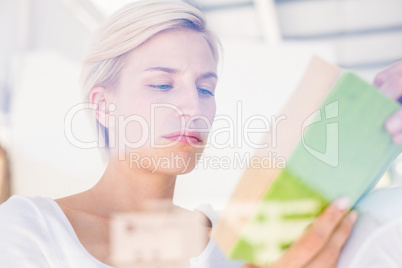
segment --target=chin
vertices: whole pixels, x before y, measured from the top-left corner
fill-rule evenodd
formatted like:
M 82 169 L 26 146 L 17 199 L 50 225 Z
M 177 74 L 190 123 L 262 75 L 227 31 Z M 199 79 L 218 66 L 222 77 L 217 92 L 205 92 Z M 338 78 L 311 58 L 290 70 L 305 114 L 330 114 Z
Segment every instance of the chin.
M 202 149 L 188 148 L 189 147 L 184 148 L 179 146 L 165 149 L 150 149 L 132 152 L 126 152 L 128 156 L 126 159 L 131 169 L 136 170 L 145 170 L 154 174 L 156 173 L 170 175 L 176 175 L 185 174 L 191 172 L 195 167 L 202 154 L 203 150 Z
M 157 169 L 153 172 L 156 173 L 170 175 L 174 176 L 183 175 L 189 173 L 194 170 L 195 166 L 190 166 L 192 167 L 185 167 L 173 169 L 162 169 L 164 168 Z
M 159 165 L 154 168 L 154 172 L 157 173 L 162 173 L 172 175 L 177 175 L 186 174 L 194 170 L 195 167 L 197 163 L 197 154 L 193 153 L 185 152 L 173 152 L 169 157 L 169 162 L 163 163 L 159 163 Z

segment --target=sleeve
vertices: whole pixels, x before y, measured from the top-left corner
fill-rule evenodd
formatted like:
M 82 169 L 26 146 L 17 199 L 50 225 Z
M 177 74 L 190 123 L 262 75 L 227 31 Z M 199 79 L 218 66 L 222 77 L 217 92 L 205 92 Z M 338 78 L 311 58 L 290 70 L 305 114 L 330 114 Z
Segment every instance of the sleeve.
M 51 266 L 47 260 L 47 255 L 51 254 L 47 249 L 46 243 L 47 235 L 46 229 L 41 222 L 41 218 L 34 206 L 22 197 L 14 196 L 0 206 L 0 267 L 11 268 L 11 267 L 28 268 L 45 268 Z
M 397 268 L 402 266 L 402 241 L 401 237 L 402 231 L 402 220 L 398 220 L 389 223 L 383 226 L 372 233 L 367 235 L 365 239 L 355 240 L 348 244 L 344 249 L 341 257 L 338 263 L 338 268 L 360 268 L 358 267 L 373 268 L 393 267 Z
M 402 204 L 402 188 L 397 189 L 388 189 L 378 190 L 369 195 L 358 204 L 356 208 L 359 212 L 359 218 L 355 225 L 349 238 L 342 251 L 337 267 L 340 268 L 358 268 L 363 267 L 365 268 L 402 267 L 402 212 L 399 205 Z
M 229 259 L 216 243 L 214 239 L 211 237 L 209 242 L 203 252 L 199 256 L 195 257 L 190 260 L 190 268 L 221 268 L 223 267 L 228 268 L 241 268 L 246 262 L 237 260 Z M 195 209 L 203 214 L 211 221 L 213 228 L 218 220 L 219 213 L 213 210 L 213 208 L 209 205 L 202 205 Z

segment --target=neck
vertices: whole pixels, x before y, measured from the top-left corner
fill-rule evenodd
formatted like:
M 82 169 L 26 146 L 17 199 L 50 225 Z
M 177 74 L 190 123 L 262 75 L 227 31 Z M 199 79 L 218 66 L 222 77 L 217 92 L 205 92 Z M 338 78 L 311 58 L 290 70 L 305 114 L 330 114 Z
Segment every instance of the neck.
M 107 214 L 117 212 L 124 212 L 138 210 L 148 203 L 154 201 L 167 200 L 171 203 L 173 198 L 176 176 L 163 174 L 153 173 L 147 170 L 138 170 L 129 168 L 127 162 L 111 159 L 104 174 L 100 180 L 94 187 L 90 189 L 91 195 L 97 202 L 102 201 L 102 214 Z

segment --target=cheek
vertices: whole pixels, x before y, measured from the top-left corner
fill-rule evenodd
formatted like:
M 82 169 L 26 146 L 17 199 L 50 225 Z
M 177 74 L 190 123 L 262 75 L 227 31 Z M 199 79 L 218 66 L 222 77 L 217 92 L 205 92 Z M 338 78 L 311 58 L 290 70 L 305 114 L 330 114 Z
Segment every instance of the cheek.
M 128 96 L 124 99 L 119 99 L 116 104 L 116 114 L 123 117 L 139 116 L 147 121 L 149 121 L 150 115 L 150 103 L 144 97 L 140 96 Z
M 111 125 L 110 131 L 113 131 L 117 143 L 119 144 L 127 142 L 128 143 L 135 143 L 142 144 L 144 139 L 149 135 L 151 118 L 149 105 L 143 102 L 137 101 L 128 102 L 130 101 L 116 101 L 116 110 L 112 113 L 112 117 L 115 123 Z
M 212 125 L 213 122 L 216 114 L 216 105 L 215 100 L 210 102 L 205 106 L 204 112 L 203 110 L 203 115 L 208 119 L 211 125 Z

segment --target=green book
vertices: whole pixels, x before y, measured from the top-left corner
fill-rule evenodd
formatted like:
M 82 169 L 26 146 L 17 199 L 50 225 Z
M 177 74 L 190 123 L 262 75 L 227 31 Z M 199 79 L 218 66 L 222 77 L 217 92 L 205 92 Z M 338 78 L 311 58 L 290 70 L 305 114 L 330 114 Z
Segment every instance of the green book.
M 400 104 L 385 96 L 374 87 L 352 73 L 343 73 L 339 70 L 315 59 L 305 77 L 303 84 L 288 102 L 293 103 L 284 108 L 283 114 L 297 117 L 296 113 L 305 110 L 298 118 L 290 118 L 290 122 L 277 135 L 283 135 L 283 146 L 278 144 L 279 149 L 274 149 L 277 153 L 281 152 L 287 159 L 285 167 L 269 171 L 260 170 L 246 171 L 238 186 L 213 233 L 213 237 L 229 257 L 257 264 L 268 264 L 274 261 L 295 241 L 299 238 L 305 229 L 323 210 L 331 201 L 344 195 L 350 198 L 352 207 L 363 196 L 373 188 L 391 163 L 402 150 L 402 146 L 394 144 L 390 136 L 384 128 L 385 120 L 400 108 Z M 321 64 L 332 71 L 326 87 L 322 89 L 314 84 L 314 72 Z M 246 212 L 234 215 L 235 207 L 248 202 L 256 203 L 246 208 Z M 246 194 L 241 192 L 252 191 L 254 186 L 245 187 L 255 183 L 264 189 L 253 196 L 252 192 Z M 304 109 L 302 104 L 314 106 L 312 110 Z M 310 97 L 301 98 L 303 91 Z M 298 132 L 289 136 L 288 131 Z M 297 121 L 296 128 L 290 124 Z M 309 82 L 314 89 L 308 88 Z M 285 144 L 287 139 L 290 146 Z M 263 152 L 256 152 L 261 156 Z

